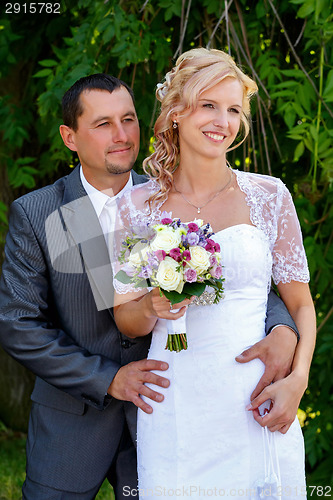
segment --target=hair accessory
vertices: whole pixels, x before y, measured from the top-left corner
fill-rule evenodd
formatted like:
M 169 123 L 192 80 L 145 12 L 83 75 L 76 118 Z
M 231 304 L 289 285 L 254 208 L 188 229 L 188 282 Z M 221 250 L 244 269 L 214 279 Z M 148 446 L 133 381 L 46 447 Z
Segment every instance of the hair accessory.
M 228 167 L 230 170 L 230 177 L 227 183 L 217 192 L 203 205 L 201 206 L 197 206 L 188 200 L 177 188 L 175 184 L 175 182 L 173 182 L 173 186 L 174 186 L 176 192 L 178 192 L 187 203 L 197 209 L 197 213 L 200 214 L 202 208 L 203 208 L 216 198 L 217 196 L 229 186 L 233 177 L 233 171 Z
M 178 125 L 179 124 L 175 121 L 173 121 L 173 128 L 176 129 L 177 129 Z
M 167 93 L 168 89 L 166 82 L 162 83 L 158 83 L 157 85 L 157 88 L 156 93 L 158 98 L 159 98 L 161 102 Z

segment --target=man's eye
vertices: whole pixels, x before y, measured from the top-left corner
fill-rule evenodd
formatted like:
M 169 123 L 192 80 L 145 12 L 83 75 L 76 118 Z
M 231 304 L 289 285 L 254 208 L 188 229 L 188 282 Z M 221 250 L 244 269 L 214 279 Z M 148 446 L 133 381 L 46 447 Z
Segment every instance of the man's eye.
M 102 127 L 103 126 L 108 125 L 108 122 L 104 122 L 100 124 L 99 123 L 98 127 Z
M 124 122 L 131 122 L 135 120 L 131 117 L 127 118 L 126 119 L 125 117 Z

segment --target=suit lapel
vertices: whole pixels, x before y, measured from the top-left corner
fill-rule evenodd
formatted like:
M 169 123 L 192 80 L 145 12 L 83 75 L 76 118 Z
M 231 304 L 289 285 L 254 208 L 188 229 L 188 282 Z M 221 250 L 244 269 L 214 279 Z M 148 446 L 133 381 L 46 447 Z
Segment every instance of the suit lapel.
M 109 253 L 101 227 L 97 216 L 89 197 L 83 188 L 79 175 L 79 167 L 77 167 L 73 173 L 68 177 L 64 195 L 64 203 L 61 209 L 62 217 L 66 228 L 79 249 L 95 301 L 98 310 L 108 309 L 113 307 L 113 279 L 112 270 Z

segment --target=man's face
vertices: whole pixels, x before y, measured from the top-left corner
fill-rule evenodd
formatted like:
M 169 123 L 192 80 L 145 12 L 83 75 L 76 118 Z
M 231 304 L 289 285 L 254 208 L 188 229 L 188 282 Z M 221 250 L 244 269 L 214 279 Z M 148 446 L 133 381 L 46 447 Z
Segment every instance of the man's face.
M 120 180 L 118 176 L 130 172 L 136 160 L 139 150 L 140 133 L 138 120 L 132 99 L 126 88 L 121 87 L 111 92 L 100 90 L 85 91 L 79 96 L 83 112 L 76 122 L 78 126 L 76 131 L 71 130 L 71 139 L 73 147 L 69 146 L 73 151 L 77 151 L 86 179 L 98 189 L 109 189 L 114 181 Z

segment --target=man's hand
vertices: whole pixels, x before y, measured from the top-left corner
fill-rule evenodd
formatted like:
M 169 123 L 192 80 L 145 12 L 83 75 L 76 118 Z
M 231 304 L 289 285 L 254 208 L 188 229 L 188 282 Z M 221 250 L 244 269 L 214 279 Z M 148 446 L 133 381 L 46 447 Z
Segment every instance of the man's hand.
M 113 380 L 107 393 L 119 400 L 130 401 L 147 413 L 152 413 L 153 410 L 151 406 L 144 402 L 140 395 L 144 395 L 154 401 L 162 402 L 165 397 L 161 394 L 154 391 L 144 384 L 148 383 L 167 388 L 170 384 L 169 380 L 152 372 L 152 370 L 164 371 L 168 369 L 168 364 L 165 362 L 144 359 L 139 361 L 132 362 L 120 368 Z
M 282 326 L 278 326 L 268 335 L 262 340 L 243 352 L 234 359 L 241 363 L 246 363 L 258 357 L 265 365 L 265 371 L 250 397 L 251 401 L 255 398 L 268 386 L 273 382 L 283 379 L 289 375 L 291 368 L 297 343 L 297 338 L 294 332 L 288 327 Z

